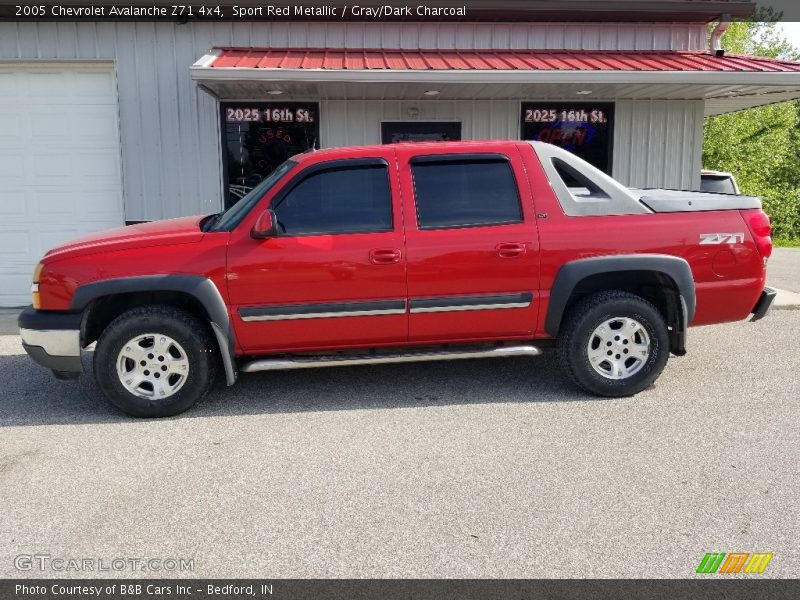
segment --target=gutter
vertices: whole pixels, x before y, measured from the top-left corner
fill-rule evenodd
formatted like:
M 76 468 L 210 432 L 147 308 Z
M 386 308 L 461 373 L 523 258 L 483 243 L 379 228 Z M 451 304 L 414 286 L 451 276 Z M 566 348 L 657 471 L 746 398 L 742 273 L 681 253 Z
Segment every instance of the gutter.
M 721 44 L 722 37 L 729 27 L 731 18 L 730 14 L 724 14 L 712 32 L 710 42 L 710 50 L 718 57 L 724 56 L 725 51 Z

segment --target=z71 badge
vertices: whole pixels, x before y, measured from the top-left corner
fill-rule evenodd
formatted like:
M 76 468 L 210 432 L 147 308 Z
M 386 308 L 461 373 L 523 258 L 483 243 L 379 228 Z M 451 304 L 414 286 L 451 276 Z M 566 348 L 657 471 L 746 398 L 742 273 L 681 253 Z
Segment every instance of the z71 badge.
M 700 245 L 715 245 L 728 244 L 732 245 L 744 242 L 744 233 L 710 233 L 706 234 L 700 233 Z

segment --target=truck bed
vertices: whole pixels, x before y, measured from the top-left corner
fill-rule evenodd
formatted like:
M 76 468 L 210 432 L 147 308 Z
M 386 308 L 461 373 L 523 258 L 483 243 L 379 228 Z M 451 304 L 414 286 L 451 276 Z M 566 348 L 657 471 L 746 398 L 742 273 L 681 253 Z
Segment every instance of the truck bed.
M 639 200 L 655 213 L 691 212 L 729 210 L 762 209 L 762 203 L 760 198 L 751 196 L 722 194 L 702 192 L 675 190 L 657 189 L 630 189 L 637 194 L 641 194 Z

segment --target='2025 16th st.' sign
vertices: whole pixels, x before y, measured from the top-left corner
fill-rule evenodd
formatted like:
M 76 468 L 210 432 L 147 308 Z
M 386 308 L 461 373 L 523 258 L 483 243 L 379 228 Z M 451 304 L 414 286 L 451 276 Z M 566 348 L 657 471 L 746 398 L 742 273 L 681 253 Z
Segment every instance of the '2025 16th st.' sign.
M 227 123 L 244 122 L 262 122 L 285 123 L 315 123 L 314 109 L 306 107 L 291 107 L 287 106 L 263 108 L 253 107 L 229 107 L 225 108 L 225 118 Z

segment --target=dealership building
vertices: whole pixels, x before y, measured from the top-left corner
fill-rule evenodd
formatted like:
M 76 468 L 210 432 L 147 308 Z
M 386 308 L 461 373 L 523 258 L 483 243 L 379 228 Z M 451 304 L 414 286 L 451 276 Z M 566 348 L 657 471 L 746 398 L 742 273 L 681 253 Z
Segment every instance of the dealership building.
M 631 186 L 691 189 L 699 186 L 704 117 L 800 97 L 800 63 L 731 55 L 715 49 L 719 34 L 709 35 L 708 22 L 751 15 L 755 3 L 730 0 L 672 0 L 658 3 L 617 0 L 514 2 L 466 2 L 466 16 L 356 20 L 324 18 L 220 21 L 211 19 L 90 21 L 61 19 L 0 22 L 0 307 L 28 304 L 32 267 L 48 248 L 85 233 L 139 221 L 217 212 L 232 204 L 290 155 L 313 148 L 423 140 L 534 139 L 560 144 Z

